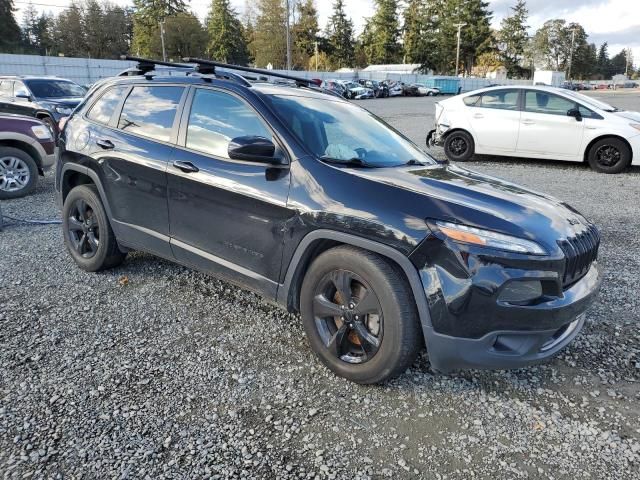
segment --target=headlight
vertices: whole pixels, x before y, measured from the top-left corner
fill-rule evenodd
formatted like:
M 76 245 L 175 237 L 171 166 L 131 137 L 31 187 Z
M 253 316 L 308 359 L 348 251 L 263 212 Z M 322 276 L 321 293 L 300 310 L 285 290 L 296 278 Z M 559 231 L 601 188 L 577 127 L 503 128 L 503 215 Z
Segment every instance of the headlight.
M 629 124 L 632 128 L 634 128 L 638 130 L 640 130 L 640 124 L 636 124 L 633 123 Z
M 441 232 L 447 237 L 457 242 L 467 244 L 478 245 L 506 251 L 526 254 L 541 255 L 545 255 L 546 251 L 539 245 L 535 242 L 491 231 L 479 229 L 474 227 L 436 220 L 436 224 Z
M 68 107 L 63 107 L 57 106 L 56 108 L 55 106 L 55 111 L 63 115 L 69 115 L 72 113 L 73 109 Z
M 33 133 L 38 139 L 43 140 L 48 139 L 52 139 L 52 137 L 51 132 L 49 128 L 43 125 L 36 125 L 31 127 L 31 129 Z

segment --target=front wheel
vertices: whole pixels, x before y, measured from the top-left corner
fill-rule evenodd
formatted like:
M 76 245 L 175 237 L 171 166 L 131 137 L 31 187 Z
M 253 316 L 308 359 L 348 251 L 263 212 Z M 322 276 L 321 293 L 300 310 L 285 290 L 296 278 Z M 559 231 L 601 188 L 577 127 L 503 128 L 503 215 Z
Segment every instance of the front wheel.
M 446 136 L 444 147 L 446 157 L 451 161 L 468 161 L 474 154 L 475 147 L 473 139 L 469 133 L 459 130 L 460 131 L 455 131 Z
M 306 274 L 301 289 L 300 306 L 304 327 L 312 349 L 324 364 L 336 374 L 352 381 L 363 384 L 381 383 L 403 373 L 414 361 L 422 346 L 422 340 L 418 317 L 413 297 L 407 281 L 394 265 L 378 255 L 351 247 L 344 246 L 331 249 L 321 254 L 312 264 Z
M 593 144 L 588 153 L 588 162 L 592 169 L 598 172 L 612 174 L 618 173 L 624 170 L 631 163 L 631 152 L 626 143 L 619 139 L 615 138 L 604 138 Z
M 38 175 L 38 168 L 34 159 L 26 151 L 12 147 L 0 147 L 0 199 L 9 199 L 22 197 L 32 192 L 36 187 Z

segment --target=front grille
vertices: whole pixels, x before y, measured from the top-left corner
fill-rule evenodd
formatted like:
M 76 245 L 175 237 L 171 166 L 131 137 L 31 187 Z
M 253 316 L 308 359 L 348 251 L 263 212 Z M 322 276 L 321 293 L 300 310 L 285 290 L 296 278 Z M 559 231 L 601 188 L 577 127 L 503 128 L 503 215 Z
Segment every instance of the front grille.
M 576 282 L 587 273 L 591 265 L 597 258 L 600 241 L 600 234 L 595 226 L 589 225 L 584 231 L 573 237 L 558 242 L 565 256 L 565 268 L 563 278 L 563 287 L 566 287 Z

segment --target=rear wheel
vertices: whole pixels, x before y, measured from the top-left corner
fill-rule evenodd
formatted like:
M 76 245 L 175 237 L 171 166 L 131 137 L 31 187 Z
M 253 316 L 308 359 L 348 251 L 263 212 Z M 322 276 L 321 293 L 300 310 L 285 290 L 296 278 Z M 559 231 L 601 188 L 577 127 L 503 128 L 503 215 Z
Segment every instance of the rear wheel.
M 422 345 L 418 316 L 410 289 L 403 275 L 385 259 L 372 253 L 345 246 L 326 251 L 315 260 L 307 272 L 302 285 L 300 301 L 303 324 L 311 346 L 322 362 L 335 373 L 352 381 L 363 384 L 380 383 L 403 373 L 414 361 Z
M 38 168 L 34 159 L 26 151 L 11 147 L 0 147 L 0 199 L 9 199 L 22 197 L 32 192 L 36 187 L 38 175 Z
M 445 154 L 450 161 L 468 161 L 474 154 L 475 147 L 473 139 L 469 133 L 459 130 L 460 131 L 455 131 L 446 136 L 444 147 Z
M 588 161 L 592 169 L 598 172 L 612 174 L 618 173 L 624 170 L 631 163 L 631 152 L 626 143 L 619 139 L 615 138 L 605 138 L 598 141 L 592 145 L 588 153 Z
M 62 214 L 62 218 L 65 245 L 75 262 L 84 270 L 93 272 L 114 267 L 121 264 L 127 254 L 120 251 L 95 185 L 82 185 L 74 188 L 69 192 L 64 202 Z

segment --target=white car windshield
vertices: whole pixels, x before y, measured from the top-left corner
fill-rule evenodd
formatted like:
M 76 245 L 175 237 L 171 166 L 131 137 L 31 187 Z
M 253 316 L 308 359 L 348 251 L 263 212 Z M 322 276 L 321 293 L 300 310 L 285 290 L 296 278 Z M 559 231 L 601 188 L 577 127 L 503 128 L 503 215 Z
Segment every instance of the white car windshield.
M 296 96 L 277 95 L 265 97 L 281 119 L 302 144 L 308 147 L 317 157 L 329 161 L 372 167 L 391 167 L 412 164 L 435 164 L 434 160 L 409 140 L 373 114 L 362 108 L 347 102 L 324 99 Z
M 562 92 L 565 94 L 571 96 L 584 103 L 593 107 L 609 112 L 614 112 L 620 110 L 613 106 L 606 103 L 580 93 L 571 90 L 567 90 Z

